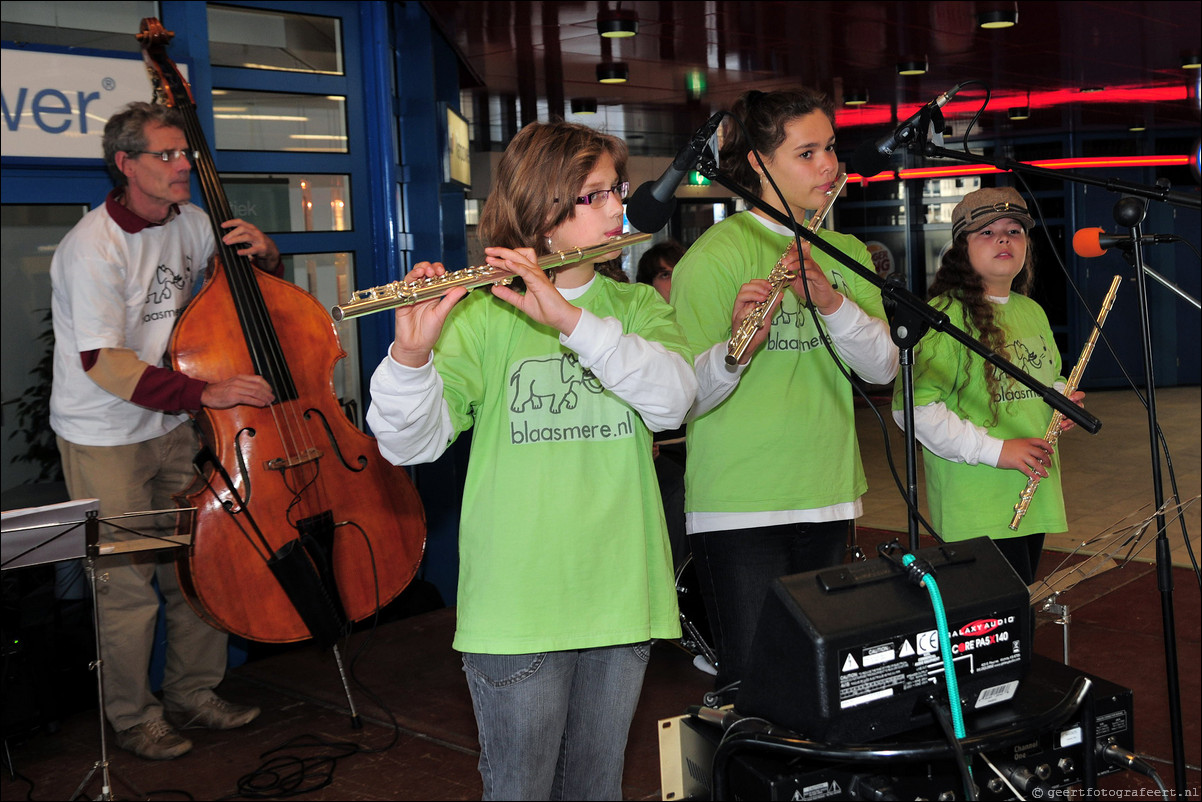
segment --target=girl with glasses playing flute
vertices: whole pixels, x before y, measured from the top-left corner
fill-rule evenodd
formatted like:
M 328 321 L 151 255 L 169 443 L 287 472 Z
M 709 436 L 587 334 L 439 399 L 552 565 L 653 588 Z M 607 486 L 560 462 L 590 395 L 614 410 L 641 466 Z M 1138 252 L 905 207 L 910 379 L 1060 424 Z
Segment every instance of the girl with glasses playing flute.
M 1067 531 L 1058 457 L 1051 443 L 1044 440 L 1053 412 L 1041 398 L 944 335 L 930 331 L 916 347 L 914 375 L 915 435 L 924 446 L 923 459 L 932 526 L 944 540 L 957 541 L 988 535 L 1027 585 L 1034 582 L 1045 533 Z M 980 189 L 967 194 L 953 210 L 953 240 L 930 287 L 931 304 L 989 348 L 1042 382 L 1063 390 L 1061 359 L 1046 316 L 1039 304 L 1025 295 L 1032 284 L 1034 258 L 1027 233 L 1035 223 L 1019 191 L 1009 187 Z M 1037 477 L 1041 485 L 1017 533 L 1008 527 L 1013 506 L 1031 477 Z M 894 396 L 894 418 L 902 425 L 900 381 Z M 1085 394 L 1073 392 L 1069 398 L 1080 404 Z M 1065 419 L 1062 431 L 1075 425 Z
M 899 358 L 890 337 L 878 288 L 803 241 L 800 257 L 795 250 L 793 232 L 754 209 L 717 223 L 692 245 L 673 273 L 671 300 L 695 358 L 699 387 L 697 404 L 688 418 L 686 479 L 686 527 L 718 656 L 718 689 L 729 689 L 744 677 L 758 616 L 773 578 L 840 563 L 853 519 L 863 513 L 860 499 L 867 487 L 854 429 L 853 390 L 818 337 L 821 326 L 845 364 L 871 385 L 892 382 Z M 732 109 L 748 131 L 727 120 L 721 162 L 736 182 L 756 190 L 762 201 L 783 213 L 784 205 L 764 174 L 772 176 L 799 226 L 836 191 L 839 166 L 836 158 L 833 105 L 824 94 L 807 89 L 766 93 L 750 91 Z M 729 339 L 749 312 L 769 298 L 768 276 L 779 259 L 795 275 L 735 366 L 726 364 Z M 866 246 L 854 237 L 825 230 L 820 237 L 872 270 Z M 807 284 L 815 309 L 805 309 Z
M 624 749 L 653 639 L 680 636 L 669 546 L 651 449 L 651 431 L 678 427 L 695 396 L 696 382 L 672 310 L 651 287 L 597 278 L 592 260 L 555 268 L 549 277 L 535 262 L 539 255 L 596 245 L 623 232 L 627 152 L 623 141 L 579 125 L 534 123 L 522 129 L 505 151 L 478 226 L 482 242 L 507 245 L 486 248 L 488 266 L 509 270 L 524 282 L 524 292 L 500 284 L 464 298 L 464 289 L 396 311 L 396 340 L 372 378 L 369 422 L 385 456 L 398 465 L 433 461 L 464 431 L 473 429 L 462 507 L 455 649 L 462 653 L 480 737 L 484 799 L 620 799 Z M 442 264 L 418 263 L 406 281 L 444 275 Z

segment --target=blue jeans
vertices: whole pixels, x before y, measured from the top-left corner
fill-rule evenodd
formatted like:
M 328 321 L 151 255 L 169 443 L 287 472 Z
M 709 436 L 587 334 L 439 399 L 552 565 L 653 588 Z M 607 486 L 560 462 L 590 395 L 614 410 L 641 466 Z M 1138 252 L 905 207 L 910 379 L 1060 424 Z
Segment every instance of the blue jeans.
M 772 581 L 779 577 L 840 565 L 846 547 L 850 520 L 830 522 L 789 524 L 767 527 L 691 534 L 690 543 L 696 564 L 697 577 L 718 656 L 716 688 L 721 689 L 742 679 L 750 659 L 756 626 Z
M 463 660 L 479 732 L 481 754 L 479 764 L 485 800 L 622 800 L 622 778 L 626 743 L 650 654 L 650 642 L 580 650 L 512 655 L 464 653 Z

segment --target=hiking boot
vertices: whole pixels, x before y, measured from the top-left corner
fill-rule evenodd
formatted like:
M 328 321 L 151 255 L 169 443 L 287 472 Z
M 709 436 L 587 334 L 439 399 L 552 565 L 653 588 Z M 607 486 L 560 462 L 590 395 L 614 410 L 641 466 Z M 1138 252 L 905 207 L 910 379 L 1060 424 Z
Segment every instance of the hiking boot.
M 214 695 L 197 707 L 190 709 L 179 709 L 167 708 L 167 715 L 179 729 L 201 728 L 217 730 L 226 730 L 241 727 L 253 721 L 260 713 L 260 709 L 256 707 L 236 704 Z
M 119 747 L 146 759 L 157 760 L 169 760 L 180 756 L 191 750 L 193 745 L 191 741 L 182 736 L 161 717 L 152 719 L 117 733 L 116 740 Z

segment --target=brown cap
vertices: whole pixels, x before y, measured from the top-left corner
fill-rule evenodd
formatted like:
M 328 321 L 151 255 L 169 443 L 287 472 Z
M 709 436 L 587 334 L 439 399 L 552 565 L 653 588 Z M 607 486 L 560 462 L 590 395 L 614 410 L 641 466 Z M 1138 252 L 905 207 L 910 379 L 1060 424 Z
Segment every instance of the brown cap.
M 979 189 L 967 194 L 953 210 L 953 239 L 965 233 L 974 232 L 999 219 L 1010 218 L 1020 222 L 1028 231 L 1034 224 L 1034 220 L 1028 211 L 1026 204 L 1017 190 L 1011 187 Z

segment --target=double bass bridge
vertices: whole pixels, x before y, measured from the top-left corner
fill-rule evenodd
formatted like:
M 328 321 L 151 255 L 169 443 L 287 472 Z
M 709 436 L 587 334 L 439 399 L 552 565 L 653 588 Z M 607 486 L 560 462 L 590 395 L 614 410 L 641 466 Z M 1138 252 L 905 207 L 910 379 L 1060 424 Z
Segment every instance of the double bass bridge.
M 284 471 L 310 462 L 314 462 L 322 458 L 323 454 L 321 450 L 314 447 L 311 447 L 298 454 L 276 458 L 264 461 L 263 466 L 265 470 L 269 470 Z

